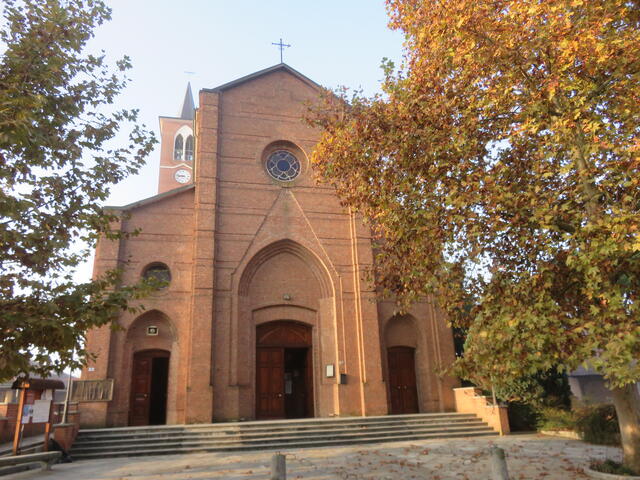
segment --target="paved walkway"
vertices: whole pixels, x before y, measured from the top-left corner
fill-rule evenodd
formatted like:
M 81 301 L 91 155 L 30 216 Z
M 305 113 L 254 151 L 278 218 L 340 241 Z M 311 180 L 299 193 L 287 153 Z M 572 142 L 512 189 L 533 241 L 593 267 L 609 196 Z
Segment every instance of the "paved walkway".
M 538 435 L 514 435 L 505 437 L 493 437 L 394 443 L 340 447 L 330 447 L 310 449 L 294 449 L 283 451 L 287 456 L 287 479 L 324 480 L 333 479 L 420 480 L 485 480 L 490 478 L 490 468 L 486 451 L 494 443 L 506 450 L 511 480 L 571 480 L 588 478 L 580 471 L 590 458 L 612 458 L 620 460 L 620 449 L 590 445 L 582 442 Z M 269 479 L 270 458 L 273 452 L 235 454 L 209 453 L 168 456 L 140 457 L 79 461 L 69 464 L 55 465 L 50 473 L 37 471 L 13 475 L 13 479 L 71 480 L 146 480 Z

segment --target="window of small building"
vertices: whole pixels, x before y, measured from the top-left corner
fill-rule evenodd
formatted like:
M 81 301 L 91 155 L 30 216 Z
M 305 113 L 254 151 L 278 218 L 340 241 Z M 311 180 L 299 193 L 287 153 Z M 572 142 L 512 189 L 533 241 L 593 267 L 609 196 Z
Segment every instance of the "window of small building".
M 185 161 L 193 161 L 194 155 L 194 139 L 192 135 L 189 135 L 186 139 L 185 143 L 184 154 Z
M 0 386 L 0 403 L 18 403 L 18 398 L 19 390 L 15 390 L 11 389 L 10 384 L 5 386 Z
M 161 281 L 165 283 L 164 288 L 168 286 L 171 281 L 171 274 L 169 269 L 167 265 L 160 263 L 153 263 L 145 268 L 143 272 L 143 277 L 146 279 L 153 279 Z
M 175 139 L 174 146 L 174 160 L 177 161 L 181 161 L 183 157 L 183 144 L 184 142 L 182 134 L 178 134 Z

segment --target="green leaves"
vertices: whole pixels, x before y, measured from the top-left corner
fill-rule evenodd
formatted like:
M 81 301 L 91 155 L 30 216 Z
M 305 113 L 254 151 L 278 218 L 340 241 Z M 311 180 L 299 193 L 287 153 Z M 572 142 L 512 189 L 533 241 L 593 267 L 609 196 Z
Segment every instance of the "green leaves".
M 0 379 L 35 369 L 42 374 L 51 369 L 61 369 L 71 361 L 71 350 L 80 352 L 80 362 L 86 358 L 82 343 L 85 329 L 110 322 L 119 310 L 127 308 L 127 299 L 137 298 L 147 287 L 130 287 L 114 290 L 119 281 L 114 273 L 84 285 L 73 285 L 71 271 L 90 254 L 88 249 L 98 236 L 117 237 L 120 233 L 110 231 L 115 215 L 102 213 L 101 204 L 108 196 L 110 186 L 139 170 L 155 143 L 152 133 L 137 125 L 137 110 L 121 110 L 107 115 L 107 108 L 127 84 L 127 77 L 121 74 L 131 66 L 127 56 L 116 63 L 116 73 L 105 63 L 105 55 L 84 55 L 83 51 L 95 27 L 110 19 L 110 11 L 103 2 L 83 0 L 9 0 L 4 2 L 2 13 L 4 18 L 0 38 L 6 47 L 0 62 L 0 297 L 2 344 L 0 359 Z M 112 146 L 122 128 L 131 128 L 127 147 Z M 90 244 L 84 249 L 79 247 L 84 241 Z
M 383 62 L 385 96 L 366 98 L 341 91 L 314 110 L 310 121 L 325 132 L 311 159 L 325 181 L 334 185 L 344 202 L 369 220 L 377 240 L 375 277 L 382 291 L 395 296 L 401 307 L 414 300 L 433 294 L 446 309 L 453 325 L 468 330 L 464 357 L 456 363 L 457 372 L 481 384 L 514 382 L 523 375 L 543 372 L 554 366 L 569 370 L 587 361 L 617 387 L 640 379 L 634 359 L 640 358 L 640 264 L 635 256 L 640 250 L 640 164 L 639 147 L 640 16 L 636 7 L 623 0 L 564 1 L 558 0 L 424 2 L 412 0 L 387 0 L 392 27 L 405 33 L 406 61 L 398 70 Z M 468 312 L 459 305 L 473 305 Z

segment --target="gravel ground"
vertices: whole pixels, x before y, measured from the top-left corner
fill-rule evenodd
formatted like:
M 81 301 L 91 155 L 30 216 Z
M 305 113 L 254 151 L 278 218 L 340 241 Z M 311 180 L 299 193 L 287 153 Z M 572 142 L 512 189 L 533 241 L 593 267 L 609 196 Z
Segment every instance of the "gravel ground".
M 616 448 L 590 445 L 583 442 L 539 435 L 513 435 L 504 437 L 493 437 L 389 443 L 357 446 L 282 450 L 287 457 L 287 479 L 354 479 L 375 479 L 484 480 L 490 478 L 490 466 L 487 451 L 493 443 L 505 449 L 511 480 L 527 479 L 568 480 L 589 478 L 581 471 L 591 458 L 621 460 L 621 450 Z M 195 480 L 218 479 L 269 479 L 271 452 L 246 453 L 213 453 L 89 460 L 57 465 L 49 472 L 33 471 L 2 478 L 10 479 L 85 480 L 174 480 L 191 479 Z

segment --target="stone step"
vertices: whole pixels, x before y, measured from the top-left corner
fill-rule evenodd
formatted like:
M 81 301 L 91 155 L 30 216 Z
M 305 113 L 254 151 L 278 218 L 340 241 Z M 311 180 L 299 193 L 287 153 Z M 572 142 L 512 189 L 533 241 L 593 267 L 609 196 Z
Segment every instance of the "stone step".
M 437 428 L 429 427 L 407 429 L 403 428 L 371 430 L 367 429 L 355 431 L 351 430 L 344 430 L 340 432 L 328 432 L 316 431 L 312 433 L 297 434 L 293 432 L 285 432 L 275 435 L 240 435 L 223 438 L 192 438 L 150 439 L 144 442 L 139 441 L 119 442 L 100 442 L 76 444 L 71 454 L 108 449 L 110 451 L 122 451 L 133 448 L 142 450 L 160 447 L 173 447 L 207 445 L 230 445 L 239 444 L 243 445 L 271 443 L 288 443 L 311 438 L 318 439 L 327 438 L 332 439 L 363 438 L 373 436 L 380 437 L 384 436 L 391 437 L 401 435 L 416 435 L 445 432 L 452 433 L 463 433 L 467 432 L 476 433 L 480 431 L 493 431 L 485 424 L 480 423 L 479 425 L 461 427 L 457 426 L 442 426 Z
M 20 453 L 23 454 L 37 453 L 43 451 L 43 439 L 41 435 L 34 437 L 30 437 L 22 441 L 20 447 Z M 0 457 L 9 456 L 13 456 L 12 443 L 8 443 L 0 446 Z
M 115 442 L 151 438 L 173 438 L 177 436 L 188 437 L 226 437 L 234 435 L 244 435 L 275 434 L 289 432 L 311 433 L 320 432 L 337 432 L 345 430 L 362 429 L 388 428 L 392 426 L 398 428 L 411 428 L 421 426 L 441 427 L 451 425 L 472 425 L 482 423 L 477 417 L 463 417 L 449 420 L 415 420 L 399 422 L 363 422 L 344 424 L 329 424 L 325 425 L 315 423 L 307 425 L 296 424 L 276 427 L 261 426 L 257 428 L 244 428 L 238 425 L 225 428 L 202 428 L 195 430 L 190 429 L 153 431 L 141 430 L 131 430 L 120 432 L 110 432 L 86 434 L 78 437 L 78 441 L 84 443 L 100 441 L 111 441 Z
M 436 431 L 466 428 L 488 428 L 486 424 L 480 421 L 475 422 L 435 425 L 417 425 L 410 427 L 393 427 L 385 426 L 350 429 L 333 430 L 327 431 L 321 429 L 300 431 L 295 430 L 287 431 L 253 433 L 241 432 L 227 435 L 185 434 L 170 436 L 138 437 L 129 437 L 117 439 L 102 439 L 84 440 L 75 444 L 83 447 L 118 445 L 131 445 L 143 442 L 152 442 L 156 443 L 182 441 L 215 441 L 220 442 L 232 439 L 248 440 L 258 438 L 302 437 L 311 436 L 333 436 L 357 432 L 364 433 L 372 433 L 390 431 L 403 431 L 407 432 L 424 431 Z
M 172 425 L 81 430 L 71 452 L 73 458 L 81 459 L 147 455 L 161 455 L 194 452 L 239 451 L 339 445 L 366 444 L 381 442 L 487 435 L 495 435 L 494 431 L 474 415 L 454 413 L 395 416 L 324 418 L 189 425 Z
M 32 463 L 27 463 L 19 465 L 15 465 L 0 467 L 0 477 L 9 475 L 28 471 L 41 469 L 42 465 L 36 461 Z
M 331 446 L 407 441 L 415 441 L 442 438 L 455 438 L 497 435 L 493 430 L 487 427 L 481 430 L 470 432 L 454 432 L 442 431 L 434 433 L 416 435 L 380 436 L 375 436 L 359 438 L 350 438 L 298 439 L 293 443 L 276 442 L 246 445 L 234 445 L 182 446 L 175 448 L 159 448 L 142 450 L 138 449 L 131 449 L 123 451 L 117 451 L 103 450 L 90 453 L 76 453 L 72 450 L 72 457 L 78 460 L 117 457 L 143 456 L 154 455 L 168 455 L 189 453 L 226 452 L 239 451 L 280 450 L 290 448 L 305 448 Z
M 123 427 L 92 429 L 81 429 L 77 437 L 93 434 L 105 434 L 136 431 L 140 432 L 145 431 L 154 432 L 184 430 L 192 431 L 212 429 L 219 429 L 240 428 L 244 429 L 259 428 L 278 428 L 283 426 L 304 425 L 316 424 L 326 426 L 334 424 L 342 425 L 346 424 L 383 422 L 388 423 L 403 422 L 414 420 L 476 418 L 473 414 L 452 413 L 434 413 L 428 414 L 393 415 L 362 417 L 341 417 L 273 420 L 216 423 L 208 424 L 173 425 L 144 426 L 140 427 Z

